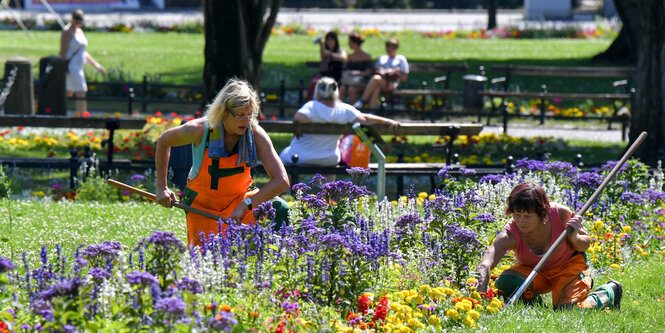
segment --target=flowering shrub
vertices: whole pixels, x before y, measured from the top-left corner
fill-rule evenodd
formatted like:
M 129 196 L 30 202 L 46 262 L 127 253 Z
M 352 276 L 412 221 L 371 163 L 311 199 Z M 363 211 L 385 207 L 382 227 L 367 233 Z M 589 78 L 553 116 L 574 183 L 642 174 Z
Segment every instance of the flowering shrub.
M 200 249 L 186 249 L 179 239 L 165 231 L 156 231 L 133 247 L 111 241 L 81 246 L 71 255 L 63 254 L 58 246 L 50 257 L 45 245 L 38 260 L 22 256 L 23 265 L 0 257 L 0 305 L 3 309 L 0 322 L 11 331 L 27 324 L 26 330 L 48 330 L 57 331 L 96 330 L 101 327 L 181 331 L 306 331 L 317 330 L 438 331 L 461 327 L 482 326 L 483 319 L 496 314 L 505 305 L 492 281 L 515 260 L 510 254 L 493 270 L 488 292 L 477 293 L 477 280 L 469 273 L 480 258 L 480 254 L 504 225 L 504 200 L 516 184 L 526 181 L 542 184 L 551 200 L 578 210 L 590 195 L 599 178 L 603 178 L 617 162 L 611 162 L 586 174 L 568 163 L 518 160 L 514 174 L 484 176 L 478 181 L 457 181 L 447 168 L 440 171 L 442 186 L 436 193 L 412 195 L 395 202 L 376 202 L 364 186 L 343 181 L 327 182 L 318 174 L 307 184 L 294 184 L 295 198 L 290 223 L 274 230 L 270 205 L 259 206 L 254 213 L 261 222 L 251 226 L 230 224 L 225 235 L 210 236 Z M 587 253 L 592 274 L 616 274 L 629 263 L 653 256 L 664 256 L 665 195 L 662 191 L 663 173 L 659 168 L 651 174 L 640 162 L 630 161 L 590 208 L 583 223 L 594 239 Z M 362 170 L 348 170 L 360 176 Z

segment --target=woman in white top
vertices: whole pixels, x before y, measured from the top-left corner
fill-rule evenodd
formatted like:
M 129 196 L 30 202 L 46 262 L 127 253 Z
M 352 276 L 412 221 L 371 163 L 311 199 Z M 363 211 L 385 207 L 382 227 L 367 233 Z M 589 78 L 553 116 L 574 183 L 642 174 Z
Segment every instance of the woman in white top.
M 97 62 L 86 50 L 88 42 L 82 29 L 84 12 L 78 8 L 72 14 L 72 19 L 70 23 L 64 27 L 61 34 L 60 51 L 59 56 L 68 60 L 67 67 L 66 83 L 67 95 L 68 98 L 76 97 L 76 109 L 77 113 L 81 114 L 87 110 L 87 103 L 85 99 L 87 87 L 84 71 L 84 67 L 87 62 L 94 66 L 100 73 L 104 74 L 104 67 Z
M 399 127 L 399 122 L 386 118 L 374 115 L 362 113 L 352 106 L 340 101 L 338 85 L 334 79 L 327 77 L 323 77 L 317 81 L 313 100 L 306 103 L 298 110 L 294 116 L 293 121 L 301 123 L 332 123 L 341 124 L 358 122 L 362 124 L 387 124 L 392 128 Z M 333 166 L 339 163 L 340 159 L 339 140 L 341 135 L 305 134 L 294 136 L 290 145 L 280 153 L 280 158 L 284 164 L 293 164 L 293 155 L 298 155 L 297 163 L 304 165 Z
M 377 61 L 375 65 L 375 73 L 368 84 L 364 91 L 362 98 L 355 103 L 353 107 L 362 108 L 367 101 L 370 109 L 376 108 L 378 101 L 379 94 L 393 91 L 398 85 L 400 81 L 405 81 L 409 72 L 409 65 L 405 56 L 396 54 L 400 42 L 394 37 L 385 42 L 386 51 L 387 55 L 382 55 Z

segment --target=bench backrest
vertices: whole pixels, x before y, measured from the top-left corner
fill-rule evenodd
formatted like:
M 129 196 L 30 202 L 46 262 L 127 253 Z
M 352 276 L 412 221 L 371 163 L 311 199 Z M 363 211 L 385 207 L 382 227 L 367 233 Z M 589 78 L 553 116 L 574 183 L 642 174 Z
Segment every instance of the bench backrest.
M 467 71 L 468 67 L 467 63 L 457 64 L 431 63 L 409 63 L 409 68 L 410 72 L 441 73 L 463 72 Z M 306 61 L 306 67 L 311 68 L 319 68 L 320 62 L 318 61 Z
M 555 66 L 541 66 L 519 65 L 492 65 L 492 73 L 498 74 L 532 76 L 574 77 L 588 77 L 607 78 L 612 77 L 621 78 L 632 77 L 636 75 L 636 67 L 577 67 Z
M 381 135 L 394 135 L 398 136 L 409 135 L 433 135 L 438 136 L 461 135 L 478 135 L 481 131 L 484 125 L 475 123 L 402 123 L 399 127 L 392 129 L 385 125 L 375 125 L 371 126 Z M 262 121 L 258 124 L 267 132 L 298 133 L 333 134 L 355 134 L 350 124 L 307 123 L 307 124 L 288 121 Z

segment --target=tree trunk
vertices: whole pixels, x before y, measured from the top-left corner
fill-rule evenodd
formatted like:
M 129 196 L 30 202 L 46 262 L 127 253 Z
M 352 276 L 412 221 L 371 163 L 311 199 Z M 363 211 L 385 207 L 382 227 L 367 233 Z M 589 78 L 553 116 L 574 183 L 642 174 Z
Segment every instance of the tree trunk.
M 665 137 L 663 129 L 665 128 L 665 36 L 665 21 L 661 18 L 665 10 L 665 1 L 633 0 L 616 0 L 617 5 L 628 3 L 636 8 L 639 14 L 638 19 L 642 28 L 637 37 L 637 61 L 636 92 L 632 110 L 632 118 L 630 130 L 630 141 L 634 141 L 643 130 L 648 132 L 647 140 L 635 154 L 643 162 L 653 165 L 657 162 L 657 150 L 665 148 Z
M 614 0 L 616 10 L 623 24 L 618 36 L 608 48 L 608 49 L 592 58 L 593 61 L 603 61 L 623 63 L 629 63 L 633 64 L 637 59 L 637 40 L 643 28 L 643 23 L 640 18 L 638 8 L 634 0 Z
M 283 0 L 226 0 L 222 1 L 210 0 L 203 0 L 205 43 L 205 61 L 203 77 L 204 96 L 206 103 L 211 101 L 229 78 L 236 77 L 247 80 L 258 91 L 260 87 L 262 56 L 264 48 L 276 19 L 278 10 Z
M 498 0 L 488 0 L 488 21 L 487 30 L 491 30 L 495 28 L 496 28 L 497 24 L 496 19 L 498 4 Z

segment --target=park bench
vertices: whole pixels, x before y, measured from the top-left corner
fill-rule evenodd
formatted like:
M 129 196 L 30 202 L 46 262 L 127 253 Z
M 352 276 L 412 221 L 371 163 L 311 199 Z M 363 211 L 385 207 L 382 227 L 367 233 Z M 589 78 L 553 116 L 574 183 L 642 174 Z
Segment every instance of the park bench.
M 453 143 L 459 135 L 475 135 L 479 134 L 483 126 L 479 124 L 453 123 L 402 123 L 400 127 L 392 129 L 384 125 L 375 125 L 371 127 L 380 135 L 408 136 L 415 135 L 447 136 L 450 138 L 444 150 L 446 157 L 446 163 L 385 163 L 385 174 L 397 176 L 397 190 L 398 194 L 403 194 L 403 176 L 412 175 L 429 175 L 433 189 L 435 186 L 434 177 L 442 167 L 453 164 Z M 259 124 L 269 133 L 274 132 L 300 134 L 304 133 L 327 134 L 355 134 L 351 124 L 299 123 L 288 121 L 263 121 Z M 293 184 L 297 183 L 300 175 L 317 173 L 326 174 L 346 174 L 347 167 L 339 165 L 326 167 L 295 164 L 285 166 Z M 368 167 L 375 173 L 378 167 L 377 163 L 372 163 Z M 262 171 L 262 167 L 258 167 L 256 171 Z
M 493 65 L 491 69 L 493 74 L 503 74 L 504 76 L 495 78 L 491 80 L 492 89 L 478 92 L 478 94 L 492 99 L 498 97 L 501 101 L 498 105 L 492 102 L 492 109 L 488 118 L 488 123 L 491 116 L 498 114 L 501 110 L 505 111 L 505 106 L 503 102 L 510 98 L 527 99 L 537 99 L 541 100 L 540 123 L 544 123 L 546 115 L 545 101 L 553 99 L 570 100 L 598 100 L 611 101 L 613 106 L 612 116 L 608 120 L 608 129 L 611 129 L 612 121 L 619 117 L 618 111 L 629 102 L 631 98 L 629 82 L 636 72 L 634 67 L 577 67 L 555 66 L 509 65 Z M 542 83 L 540 92 L 509 92 L 511 78 L 515 76 L 555 77 L 600 78 L 615 78 L 620 79 L 612 83 L 616 93 L 561 93 L 549 92 L 546 85 Z M 622 127 L 622 138 L 626 140 L 626 132 L 628 125 L 628 117 L 621 115 Z M 507 114 L 503 112 L 504 132 L 507 127 Z M 618 91 L 623 88 L 623 92 Z

